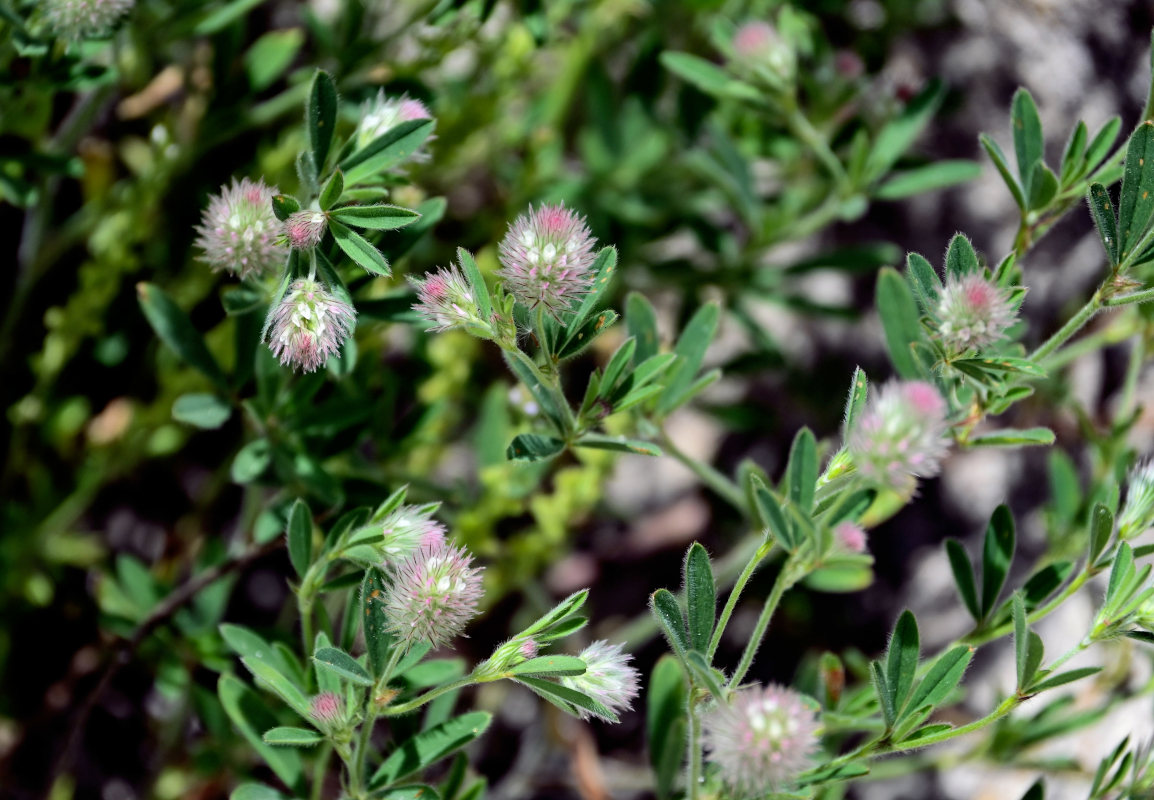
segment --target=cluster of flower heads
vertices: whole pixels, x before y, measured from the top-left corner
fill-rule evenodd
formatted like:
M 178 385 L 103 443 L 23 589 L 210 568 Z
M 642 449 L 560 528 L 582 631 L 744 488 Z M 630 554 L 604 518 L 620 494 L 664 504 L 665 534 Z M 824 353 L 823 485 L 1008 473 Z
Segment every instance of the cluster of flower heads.
M 614 714 L 631 709 L 632 699 L 637 697 L 639 689 L 639 672 L 629 664 L 631 656 L 623 652 L 623 645 L 598 640 L 584 649 L 578 657 L 586 663 L 586 672 L 580 675 L 563 677 L 560 682 L 569 688 L 585 693 Z M 579 713 L 582 719 L 598 716 L 608 721 L 615 720 L 582 708 Z
M 44 17 L 52 31 L 58 37 L 72 41 L 100 37 L 108 34 L 117 22 L 133 8 L 135 0 L 44 0 L 43 5 Z
M 798 692 L 773 684 L 763 687 L 754 686 L 736 692 L 729 705 L 719 706 L 706 714 L 703 720 L 704 741 L 709 760 L 716 764 L 725 783 L 742 796 L 761 796 L 789 785 L 807 767 L 818 742 L 819 718 Z
M 376 98 L 363 106 L 355 135 L 357 148 L 361 148 L 403 122 L 419 119 L 432 119 L 429 109 L 421 102 L 404 95 L 397 97 L 390 97 L 380 90 Z
M 471 557 L 465 550 L 443 541 L 421 546 L 407 556 L 388 565 L 390 580 L 384 603 L 384 611 L 389 629 L 406 648 L 421 641 L 437 648 L 460 634 L 469 620 L 476 614 L 478 601 L 482 595 L 481 580 L 482 569 L 471 567 Z
M 331 356 L 339 352 L 341 346 L 355 328 L 356 312 L 352 306 L 326 289 L 324 285 L 312 279 L 298 279 L 291 284 L 284 298 L 273 311 L 269 339 L 270 348 L 283 365 L 311 372 L 324 365 Z
M 278 191 L 261 180 L 254 182 L 247 177 L 223 187 L 219 194 L 212 197 L 202 216 L 201 224 L 196 228 L 198 235 L 196 244 L 202 252 L 202 260 L 215 270 L 222 270 L 243 278 L 260 277 L 282 267 L 288 252 L 282 243 L 284 233 L 283 226 L 273 213 L 272 198 Z
M 961 276 L 949 275 L 941 294 L 937 311 L 939 337 L 945 346 L 954 352 L 963 352 L 970 349 L 982 349 L 1000 340 L 1015 320 L 1017 313 L 1008 290 L 998 286 L 981 273 L 971 273 Z
M 949 449 L 944 435 L 947 429 L 947 404 L 936 388 L 922 381 L 890 381 L 873 394 L 850 436 L 849 452 L 859 473 L 869 480 L 905 495 L 913 494 L 918 477 L 932 477 L 938 473 L 941 460 Z
M 583 217 L 561 205 L 534 208 L 515 219 L 499 246 L 499 258 L 502 268 L 498 273 L 508 290 L 521 304 L 530 309 L 542 307 L 556 319 L 571 306 L 576 299 L 588 292 L 593 279 L 591 268 L 595 260 L 595 242 Z

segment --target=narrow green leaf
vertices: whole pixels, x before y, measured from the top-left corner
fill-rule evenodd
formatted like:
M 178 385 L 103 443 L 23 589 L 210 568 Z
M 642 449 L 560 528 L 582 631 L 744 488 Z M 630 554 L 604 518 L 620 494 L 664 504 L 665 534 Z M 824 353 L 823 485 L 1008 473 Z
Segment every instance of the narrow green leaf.
M 1059 588 L 1072 571 L 1074 566 L 1072 562 L 1055 562 L 1040 569 L 1028 579 L 1021 589 L 1026 611 L 1030 612 L 1040 606 L 1042 602 Z
M 581 711 L 587 711 L 602 719 L 614 724 L 620 720 L 616 714 L 598 701 L 586 694 L 550 680 L 529 676 L 521 676 L 513 680 L 529 688 L 542 698 L 575 716 L 581 716 Z
M 892 707 L 896 718 L 900 718 L 905 707 L 905 702 L 912 688 L 917 669 L 920 650 L 918 627 L 914 615 L 907 609 L 901 615 L 896 625 L 887 650 L 886 667 L 886 682 L 891 694 Z
M 258 685 L 264 686 L 278 696 L 303 719 L 310 720 L 309 713 L 310 705 L 302 690 L 289 678 L 274 667 L 266 660 L 255 657 L 244 657 L 240 660 L 257 681 Z
M 1032 692 L 1037 693 L 1073 682 L 1095 674 L 1101 671 L 1103 667 L 1086 667 L 1071 670 L 1048 678 L 1031 687 Z
M 558 438 L 536 434 L 518 434 L 507 447 L 506 455 L 508 460 L 525 461 L 533 462 L 552 458 L 564 451 L 566 442 Z
M 616 272 L 618 255 L 616 249 L 612 247 L 605 247 L 599 251 L 589 271 L 594 277 L 591 285 L 577 309 L 572 316 L 566 318 L 565 323 L 570 339 L 576 330 L 582 327 L 587 320 L 591 318 L 609 287 Z
M 816 483 L 818 476 L 818 468 L 815 437 L 808 428 L 802 428 L 795 436 L 790 452 L 786 473 L 789 490 L 790 500 L 802 514 L 808 515 L 812 511 Z
M 1004 504 L 997 507 L 992 515 L 985 535 L 983 551 L 982 594 L 982 617 L 985 618 L 994 607 L 1007 576 L 1014 553 L 1016 542 L 1014 520 L 1009 508 Z
M 965 645 L 958 645 L 938 658 L 922 680 L 913 694 L 909 703 L 910 708 L 916 709 L 926 706 L 936 707 L 944 701 L 959 683 L 973 656 L 974 649 Z
M 736 80 L 718 66 L 697 56 L 685 52 L 665 51 L 660 54 L 661 65 L 706 94 L 719 97 L 735 97 L 757 102 L 761 100 L 761 93 L 753 87 L 743 82 Z
M 972 436 L 968 439 L 968 444 L 973 447 L 988 446 L 1027 446 L 1050 445 L 1054 443 L 1055 436 L 1052 430 L 1042 427 L 1025 429 L 1004 429 L 991 431 Z
M 219 365 L 208 349 L 201 335 L 194 327 L 187 314 L 161 289 L 153 284 L 142 282 L 137 284 L 138 301 L 147 320 L 162 342 L 186 362 L 200 371 L 222 389 L 228 389 L 228 381 Z
M 626 310 L 625 315 L 628 334 L 637 341 L 637 349 L 635 353 L 635 363 L 639 364 L 658 354 L 660 344 L 658 333 L 656 311 L 650 301 L 638 292 L 630 292 L 626 299 Z
M 318 69 L 313 80 L 306 109 L 306 127 L 310 149 L 317 174 L 322 174 L 334 136 L 338 101 L 336 87 L 328 73 Z
M 1108 257 L 1109 263 L 1113 266 L 1118 265 L 1118 237 L 1117 224 L 1107 188 L 1099 183 L 1092 183 L 1087 191 L 1087 199 L 1095 225 Z
M 879 701 L 879 704 L 887 730 L 892 729 L 895 719 L 895 714 L 892 689 L 888 685 L 885 670 L 879 660 L 870 661 L 870 672 L 872 684 Z
M 234 0 L 218 7 L 209 12 L 193 29 L 196 36 L 206 36 L 214 34 L 224 29 L 263 2 L 265 0 Z
M 1064 150 L 1060 170 L 1061 185 L 1068 187 L 1075 177 L 1080 175 L 1084 164 L 1086 144 L 1088 139 L 1088 129 L 1084 122 L 1079 120 L 1073 130 Z
M 707 651 L 712 634 L 716 611 L 716 590 L 710 558 L 704 547 L 695 541 L 688 550 L 685 559 L 683 580 L 687 598 L 687 617 L 690 648 L 703 653 Z
M 1119 203 L 1118 228 L 1120 239 L 1118 254 L 1119 261 L 1125 261 L 1130 254 L 1130 250 L 1140 239 L 1154 210 L 1154 196 L 1150 196 L 1154 188 L 1154 121 L 1144 121 L 1132 134 L 1127 148 L 1121 192 Z
M 331 212 L 331 217 L 345 224 L 364 229 L 381 230 L 392 230 L 412 224 L 420 218 L 420 214 L 414 210 L 394 205 L 380 204 L 365 206 L 345 206 L 335 209 Z
M 911 279 L 911 284 L 920 307 L 924 314 L 936 311 L 940 298 L 940 294 L 943 288 L 942 283 L 936 272 L 927 260 L 919 254 L 911 252 L 907 256 L 907 272 Z
M 385 612 L 385 601 L 388 585 L 384 572 L 379 567 L 371 567 L 366 570 L 362 583 L 360 596 L 363 613 L 363 626 L 368 664 L 374 677 L 381 678 L 390 653 L 394 645 L 392 636 L 389 632 L 387 618 Z
M 303 500 L 297 499 L 291 508 L 286 535 L 290 561 L 298 575 L 303 577 L 311 563 L 312 553 L 312 537 L 313 531 L 311 514 L 307 505 Z
M 1113 535 L 1114 523 L 1114 516 L 1110 509 L 1100 503 L 1096 503 L 1091 511 L 1088 544 L 1089 542 L 1089 563 L 1094 564 L 1105 549 Z
M 675 596 L 666 589 L 659 589 L 651 595 L 650 602 L 652 611 L 673 650 L 684 661 L 686 657 L 686 653 L 690 648 L 687 637 L 687 626 L 680 606 Z
M 887 351 L 896 370 L 902 378 L 915 379 L 924 377 L 922 368 L 913 351 L 912 346 L 925 340 L 915 299 L 905 279 L 892 268 L 883 268 L 878 275 L 876 295 L 879 314 L 884 328 Z
M 943 85 L 938 81 L 931 81 L 922 92 L 910 100 L 903 111 L 880 130 L 866 161 L 865 176 L 867 183 L 871 183 L 885 175 L 903 154 L 907 151 L 935 114 L 945 94 Z
M 946 255 L 946 274 L 956 278 L 960 278 L 981 271 L 980 263 L 972 244 L 964 234 L 958 233 L 951 238 Z
M 687 653 L 687 663 L 694 678 L 694 682 L 698 685 L 705 688 L 715 699 L 721 702 L 726 702 L 728 698 L 724 685 L 724 677 L 716 670 L 710 666 L 700 652 L 694 650 Z
M 1057 176 L 1044 164 L 1040 162 L 1034 166 L 1029 186 L 1029 192 L 1027 200 L 1027 208 L 1032 211 L 1039 211 L 1047 208 L 1056 196 L 1059 189 L 1059 181 Z
M 958 590 L 964 604 L 976 621 L 980 621 L 983 617 L 978 603 L 974 572 L 970 561 L 963 546 L 958 540 L 950 538 L 945 541 L 945 548 Z
M 391 272 L 389 263 L 376 247 L 359 234 L 341 223 L 331 219 L 329 227 L 338 246 L 347 255 L 358 265 L 373 275 L 390 276 Z
M 1030 631 L 1027 636 L 1027 652 L 1022 674 L 1027 675 L 1025 687 L 1031 685 L 1038 674 L 1038 670 L 1044 658 L 1044 644 L 1042 639 L 1036 632 Z
M 1103 125 L 1091 140 L 1086 152 L 1086 163 L 1085 167 L 1086 171 L 1094 170 L 1107 156 L 1114 144 L 1121 129 L 1121 118 L 1115 115 Z
M 324 741 L 324 737 L 315 731 L 302 728 L 279 726 L 264 732 L 263 741 L 268 744 L 276 746 L 310 747 Z
M 842 429 L 842 442 L 848 442 L 850 434 L 857 420 L 865 406 L 868 394 L 868 379 L 865 373 L 859 366 L 855 366 L 847 399 L 844 413 Z
M 470 712 L 441 723 L 401 743 L 376 770 L 369 782 L 370 788 L 374 790 L 389 786 L 421 771 L 459 750 L 481 736 L 491 724 L 492 716 L 485 712 Z
M 250 687 L 231 675 L 222 675 L 218 682 L 218 695 L 225 712 L 236 728 L 279 778 L 295 792 L 303 790 L 303 780 L 304 766 L 299 753 L 292 750 L 272 747 L 264 742 L 262 733 L 277 724 L 276 718 L 256 693 Z M 249 797 L 257 797 L 254 792 Z
M 1020 87 L 1013 96 L 1011 107 L 1011 123 L 1015 151 L 1021 184 L 1028 192 L 1032 188 L 1031 180 L 1035 165 L 1042 161 L 1044 145 L 1041 122 L 1036 105 L 1029 91 Z
M 344 190 L 344 182 L 343 173 L 337 168 L 324 188 L 319 198 L 319 204 L 321 209 L 326 211 L 332 208 L 340 199 Z
M 584 674 L 588 668 L 586 664 L 581 658 L 565 655 L 548 655 L 529 659 L 511 668 L 509 674 L 518 676 L 531 675 L 574 676 Z
M 661 800 L 670 800 L 678 777 L 680 773 L 686 745 L 686 701 L 687 689 L 682 670 L 676 658 L 665 653 L 657 662 L 646 686 L 646 725 L 649 759 L 655 775 L 656 793 Z
M 459 263 L 469 283 L 475 299 L 481 318 L 487 320 L 492 314 L 492 304 L 490 294 L 482 274 L 472 254 L 463 248 L 458 248 L 457 253 Z
M 717 303 L 711 302 L 700 307 L 690 319 L 678 339 L 674 352 L 678 357 L 678 362 L 670 368 L 665 390 L 658 401 L 658 414 L 666 415 L 683 403 L 701 367 L 706 351 L 716 332 L 719 320 L 720 312 Z
M 1124 542 L 1118 546 L 1111 570 L 1105 600 L 1107 605 L 1118 599 L 1119 594 L 1134 571 L 1134 561 L 1132 547 Z
M 649 456 L 661 456 L 663 452 L 660 447 L 650 442 L 635 439 L 597 434 L 585 434 L 573 444 L 578 447 L 607 450 Z
M 751 474 L 755 510 L 762 523 L 784 549 L 789 550 L 795 549 L 798 543 L 795 539 L 792 528 L 788 523 L 779 502 L 770 489 L 761 482 L 760 478 L 755 475 Z
M 394 126 L 370 142 L 341 161 L 341 168 L 345 173 L 345 183 L 353 187 L 362 181 L 402 162 L 416 151 L 432 133 L 436 122 L 430 119 L 411 119 Z
M 232 407 L 226 401 L 215 395 L 199 393 L 184 394 L 177 398 L 172 407 L 172 415 L 175 420 L 203 429 L 216 429 L 222 426 L 232 415 Z
M 1026 687 L 1031 676 L 1026 674 L 1028 647 L 1028 630 L 1025 607 L 1020 593 L 1015 592 L 1012 597 L 1011 604 L 1014 633 L 1015 660 L 1016 664 L 1017 684 L 1018 689 L 1022 690 Z
M 360 686 L 372 686 L 373 680 L 369 673 L 354 658 L 344 651 L 334 647 L 318 649 L 313 655 L 313 660 L 318 666 L 336 674 L 345 679 Z
M 918 168 L 895 174 L 879 186 L 872 194 L 879 200 L 895 200 L 946 188 L 976 179 L 981 173 L 981 167 L 978 163 L 967 160 L 943 160 Z
M 1007 186 L 1020 210 L 1025 211 L 1027 206 L 1024 191 L 1017 178 L 1012 174 L 1005 155 L 998 144 L 986 134 L 980 134 L 979 140 Z

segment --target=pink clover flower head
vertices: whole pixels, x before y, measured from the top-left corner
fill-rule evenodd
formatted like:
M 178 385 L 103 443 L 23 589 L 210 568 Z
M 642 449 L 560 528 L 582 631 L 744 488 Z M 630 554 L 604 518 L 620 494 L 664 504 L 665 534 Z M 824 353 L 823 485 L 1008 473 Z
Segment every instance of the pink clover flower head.
M 913 494 L 917 477 L 931 477 L 939 473 L 941 460 L 949 449 L 944 437 L 947 427 L 947 405 L 937 389 L 926 382 L 892 380 L 881 387 L 871 398 L 850 436 L 849 451 L 858 470 L 864 477 L 904 495 Z
M 520 656 L 526 660 L 537 657 L 539 650 L 539 646 L 536 640 L 529 638 L 521 642 L 518 649 Z
M 595 259 L 595 242 L 583 217 L 561 205 L 532 208 L 513 222 L 499 246 L 499 258 L 502 268 L 498 273 L 508 289 L 522 305 L 530 309 L 542 306 L 555 318 L 568 309 L 574 300 L 588 291 L 593 279 L 591 268 Z
M 325 364 L 329 357 L 339 352 L 341 346 L 355 329 L 356 313 L 353 307 L 330 292 L 323 284 L 311 279 L 298 279 L 292 283 L 284 297 L 274 311 L 269 336 L 270 349 L 283 365 L 310 372 Z
M 739 691 L 728 706 L 719 706 L 704 716 L 703 723 L 705 745 L 709 760 L 718 766 L 724 782 L 742 795 L 762 796 L 788 785 L 809 766 L 810 758 L 818 744 L 819 719 L 816 713 L 805 701 L 802 695 L 788 688 L 771 684 L 765 687 L 754 686 Z
M 402 505 L 387 516 L 382 526 L 384 538 L 379 548 L 388 562 L 408 556 L 421 548 L 434 547 L 444 544 L 446 537 L 446 527 L 432 517 L 437 505 L 418 506 L 410 505 Z
M 323 212 L 317 211 L 302 210 L 294 213 L 285 221 L 285 228 L 287 239 L 291 247 L 302 250 L 310 250 L 316 247 L 322 239 L 327 226 L 327 217 Z
M 601 704 L 612 716 L 583 709 L 579 710 L 581 718 L 587 720 L 593 715 L 609 722 L 616 722 L 615 716 L 631 708 L 632 700 L 637 697 L 639 690 L 639 672 L 629 664 L 632 656 L 623 652 L 623 644 L 611 644 L 604 640 L 598 640 L 584 649 L 578 657 L 586 663 L 586 672 L 580 675 L 561 677 L 561 683 L 569 688 L 582 692 Z
M 418 119 L 433 119 L 429 109 L 420 101 L 405 95 L 390 97 L 381 89 L 376 98 L 363 106 L 356 133 L 357 148 L 361 148 L 403 122 Z
M 214 270 L 223 270 L 242 278 L 259 277 L 281 267 L 289 251 L 280 243 L 284 225 L 276 218 L 272 208 L 272 199 L 277 190 L 268 186 L 262 180 L 255 182 L 244 178 L 222 188 L 220 193 L 212 197 L 196 230 L 198 234 L 196 244 L 202 252 L 200 258 Z
M 733 37 L 732 44 L 735 54 L 744 59 L 758 59 L 770 55 L 780 42 L 780 37 L 775 28 L 769 23 L 759 20 L 745 23 L 738 28 Z
M 834 536 L 837 543 L 846 551 L 859 554 L 865 552 L 867 540 L 865 531 L 858 524 L 848 521 L 841 521 L 834 529 Z
M 459 635 L 469 620 L 476 614 L 478 601 L 482 595 L 481 568 L 471 568 L 471 558 L 465 549 L 443 542 L 430 546 L 422 546 L 407 557 L 391 565 L 390 582 L 384 606 L 389 629 L 407 646 L 423 641 L 435 649 Z
M 417 292 L 418 302 L 411 307 L 430 324 L 429 331 L 442 331 L 472 323 L 485 323 L 468 282 L 457 266 L 440 268 L 422 278 L 408 277 L 409 282 Z
M 311 699 L 309 710 L 309 714 L 311 718 L 325 728 L 335 727 L 343 721 L 343 715 L 344 705 L 340 697 L 335 692 L 322 692 Z
M 1127 476 L 1126 499 L 1118 516 L 1119 538 L 1128 538 L 1154 526 L 1154 460 L 1147 459 L 1139 462 L 1130 470 Z
M 960 277 L 949 276 L 941 295 L 937 311 L 939 336 L 947 347 L 957 352 L 963 352 L 972 348 L 981 349 L 999 341 L 1016 319 L 1016 311 L 1012 304 L 1009 292 L 978 273 L 970 273 Z
M 45 0 L 42 4 L 45 18 L 53 33 L 60 38 L 72 41 L 106 36 L 119 20 L 133 8 L 135 0 Z

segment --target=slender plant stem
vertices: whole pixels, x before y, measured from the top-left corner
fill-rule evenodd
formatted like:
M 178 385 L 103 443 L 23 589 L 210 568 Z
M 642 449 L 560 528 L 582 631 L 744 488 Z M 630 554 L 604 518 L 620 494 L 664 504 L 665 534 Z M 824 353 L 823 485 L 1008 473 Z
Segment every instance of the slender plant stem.
M 381 711 L 381 716 L 397 716 L 408 713 L 449 692 L 463 688 L 477 682 L 473 677 L 467 676 L 451 683 L 431 690 L 405 703 L 387 707 Z
M 1091 576 L 1090 565 L 1085 569 L 1067 585 L 1065 589 L 1045 605 L 1027 614 L 1027 622 L 1034 623 L 1042 619 L 1055 610 L 1081 588 Z M 1009 622 L 995 628 L 965 637 L 958 643 L 974 646 L 979 646 L 1006 635 L 1013 630 L 1013 623 Z
M 703 755 L 701 739 L 701 720 L 697 710 L 696 695 L 696 688 L 691 682 L 687 696 L 687 710 L 688 726 L 687 745 L 688 749 L 687 758 L 688 762 L 687 775 L 687 800 L 698 800 L 700 793 Z
M 313 774 L 313 783 L 310 794 L 310 800 L 322 800 L 324 783 L 332 751 L 332 745 L 330 741 L 326 740 L 321 746 L 318 756 L 314 765 Z
M 1116 307 L 1147 302 L 1154 300 L 1154 288 L 1122 295 L 1113 296 L 1102 301 L 1102 305 L 1106 307 Z
M 1028 358 L 1033 361 L 1039 361 L 1052 353 L 1081 329 L 1102 307 L 1101 290 L 1097 290 L 1087 303 L 1056 332 L 1033 352 Z
M 1117 419 L 1123 419 L 1129 415 L 1134 407 L 1137 388 L 1146 351 L 1146 334 L 1144 330 L 1134 338 L 1131 345 L 1127 370 L 1124 381 L 1121 401 L 1118 408 Z
M 571 408 L 561 389 L 556 372 L 551 376 L 544 374 L 533 359 L 515 346 L 505 347 L 505 352 L 522 364 L 534 377 L 542 389 L 548 393 L 552 402 L 556 407 L 564 436 L 568 440 L 574 435 L 577 425 Z
M 807 145 L 840 187 L 848 185 L 848 179 L 842 164 L 830 147 L 828 141 L 813 125 L 797 106 L 796 99 L 787 106 L 786 120 L 791 130 Z
M 708 647 L 707 662 L 711 663 L 719 646 L 722 637 L 741 594 L 756 568 L 773 548 L 772 542 L 766 542 L 759 547 L 753 558 L 750 559 L 736 581 L 718 620 L 711 640 Z
M 738 485 L 711 465 L 692 457 L 679 448 L 663 429 L 661 436 L 661 443 L 663 448 L 678 461 L 687 467 L 706 485 L 742 514 L 747 514 L 744 494 Z
M 799 576 L 795 576 L 796 563 L 792 556 L 785 561 L 776 579 L 752 634 L 739 663 L 728 684 L 728 688 L 732 689 L 738 686 L 747 673 L 779 603 L 785 591 L 795 583 Z

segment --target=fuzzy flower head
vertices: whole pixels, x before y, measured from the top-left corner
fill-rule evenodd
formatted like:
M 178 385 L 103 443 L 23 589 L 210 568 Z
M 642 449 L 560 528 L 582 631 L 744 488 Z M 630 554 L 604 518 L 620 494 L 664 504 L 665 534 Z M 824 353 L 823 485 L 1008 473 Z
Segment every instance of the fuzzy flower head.
M 380 90 L 376 98 L 363 106 L 356 133 L 357 148 L 361 148 L 403 122 L 419 119 L 431 119 L 432 115 L 423 103 L 406 95 L 398 97 L 390 97 Z
M 595 259 L 595 241 L 582 217 L 561 205 L 540 207 L 518 217 L 510 226 L 499 246 L 499 259 L 503 267 L 498 273 L 508 289 L 522 305 L 531 309 L 542 306 L 555 317 L 568 309 L 574 299 L 586 293 L 593 279 L 591 267 Z
M 741 690 L 733 698 L 730 706 L 721 706 L 706 714 L 703 721 L 705 743 L 709 760 L 718 766 L 724 781 L 742 796 L 761 796 L 790 784 L 794 778 L 809 766 L 810 756 L 818 744 L 819 721 L 817 715 L 804 701 L 802 695 L 790 689 L 772 684 L 763 688 L 755 686 Z
M 488 324 L 481 317 L 481 313 L 468 282 L 457 266 L 438 269 L 422 278 L 407 278 L 418 294 L 418 302 L 411 307 L 430 324 L 429 331 L 441 331 L 470 324 Z
M 838 545 L 843 549 L 851 553 L 863 553 L 866 549 L 866 533 L 858 524 L 848 521 L 841 521 L 834 529 L 834 538 Z
M 884 384 L 870 399 L 865 410 L 850 436 L 849 451 L 858 470 L 864 477 L 904 495 L 912 494 L 918 477 L 932 477 L 938 473 L 941 460 L 949 449 L 945 440 L 947 405 L 936 388 L 924 381 L 894 381 Z
M 241 277 L 258 277 L 274 270 L 283 264 L 288 252 L 280 241 L 284 227 L 272 210 L 272 198 L 278 191 L 260 181 L 254 182 L 245 178 L 222 188 L 220 193 L 212 197 L 196 230 L 198 234 L 196 244 L 202 251 L 201 259 L 215 270 L 223 270 Z
M 1126 498 L 1118 517 L 1119 535 L 1123 539 L 1132 537 L 1154 526 L 1154 459 L 1138 462 L 1130 471 L 1127 478 Z
M 384 538 L 379 548 L 387 561 L 393 561 L 410 555 L 419 549 L 439 546 L 445 542 L 446 534 L 445 526 L 432 517 L 437 506 L 424 506 L 402 505 L 387 516 L 383 524 L 383 532 Z
M 998 286 L 979 273 L 970 273 L 960 277 L 950 275 L 942 292 L 937 312 L 939 322 L 938 331 L 943 343 L 953 351 L 963 352 L 972 348 L 981 349 L 998 341 L 1016 318 L 1016 311 L 1012 304 L 1008 291 Z
M 736 30 L 731 41 L 733 52 L 740 63 L 745 66 L 756 70 L 760 68 L 779 79 L 791 77 L 795 70 L 795 56 L 790 45 L 770 23 L 758 20 L 745 23 Z
M 284 223 L 286 236 L 291 247 L 302 250 L 311 250 L 319 244 L 325 232 L 327 225 L 327 217 L 323 212 L 303 210 L 291 214 Z
M 323 728 L 330 729 L 337 727 L 343 722 L 343 714 L 344 705 L 342 699 L 334 692 L 323 692 L 313 697 L 310 703 L 309 716 Z
M 632 701 L 638 694 L 639 672 L 628 664 L 632 657 L 623 651 L 623 645 L 600 640 L 585 648 L 578 657 L 586 663 L 586 672 L 580 675 L 561 677 L 561 683 L 569 688 L 585 693 L 606 708 L 613 716 L 607 716 L 580 709 L 581 719 L 588 719 L 593 715 L 610 722 L 616 722 L 616 715 L 631 708 Z
M 338 352 L 345 339 L 351 335 L 355 327 L 356 313 L 352 306 L 338 298 L 317 281 L 309 279 L 298 279 L 291 284 L 286 295 L 274 311 L 269 337 L 269 347 L 284 366 L 291 366 L 310 373 L 327 362 L 328 358 Z
M 468 621 L 476 614 L 477 604 L 481 596 L 481 568 L 470 568 L 471 558 L 464 549 L 442 542 L 429 546 L 423 546 L 391 567 L 390 574 L 391 579 L 385 602 L 385 615 L 390 629 L 407 647 L 418 642 L 424 642 L 435 648 L 444 644 L 460 634 Z
M 44 0 L 42 5 L 46 21 L 54 34 L 59 37 L 71 41 L 102 37 L 109 33 L 119 19 L 129 12 L 134 5 L 134 0 Z

